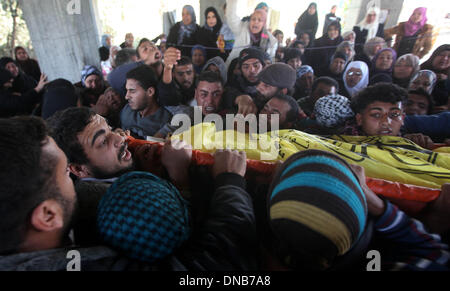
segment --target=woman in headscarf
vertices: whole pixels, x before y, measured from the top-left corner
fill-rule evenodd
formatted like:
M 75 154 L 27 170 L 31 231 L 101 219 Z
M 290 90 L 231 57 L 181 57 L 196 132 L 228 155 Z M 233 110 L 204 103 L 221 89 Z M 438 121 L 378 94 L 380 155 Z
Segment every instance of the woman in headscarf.
M 355 59 L 357 61 L 362 61 L 366 63 L 369 69 L 369 71 L 372 70 L 372 61 L 376 54 L 382 49 L 388 48 L 387 47 L 386 41 L 382 38 L 378 37 L 374 37 L 374 38 L 368 40 L 366 44 L 364 44 L 364 48 L 361 52 L 356 54 Z
M 308 33 L 310 37 L 310 42 L 312 43 L 315 39 L 318 27 L 318 19 L 317 4 L 313 2 L 314 3 L 310 3 L 308 7 L 299 18 L 296 25 L 295 30 L 295 34 L 297 35 L 297 39 L 301 39 L 300 34 L 304 32 Z
M 343 75 L 344 87 L 340 90 L 339 94 L 347 97 L 350 99 L 354 97 L 355 95 L 368 86 L 369 82 L 369 71 L 368 67 L 365 62 L 359 61 L 352 61 L 347 67 Z
M 343 42 L 339 44 L 336 50 L 336 52 L 342 53 L 346 55 L 347 57 L 347 63 L 353 61 L 353 60 L 355 56 L 354 43 L 353 43 L 349 41 L 343 41 Z
M 393 49 L 387 48 L 379 51 L 372 61 L 372 69 L 370 72 L 371 79 L 370 80 L 370 85 L 372 85 L 381 82 L 392 82 L 392 74 L 395 63 L 397 58 L 396 53 Z
M 427 8 L 423 7 L 415 9 L 413 13 L 407 22 L 401 22 L 396 26 L 384 31 L 386 41 L 391 41 L 393 36 L 396 36 L 393 48 L 397 51 L 398 56 L 401 56 L 405 54 L 411 53 L 419 57 L 419 59 L 423 58 L 431 49 L 433 45 L 433 26 L 429 24 L 426 24 L 427 20 L 426 14 Z
M 278 43 L 275 37 L 267 31 L 266 25 L 267 17 L 267 12 L 263 9 L 256 9 L 251 16 L 249 21 L 241 21 L 237 14 L 237 0 L 228 0 L 227 2 L 226 17 L 228 24 L 232 31 L 235 37 L 235 42 L 234 47 L 229 56 L 226 63 L 228 67 L 233 59 L 239 57 L 240 52 L 246 47 L 257 47 L 269 55 L 272 60 L 274 59 L 278 47 Z
M 175 47 L 181 51 L 182 56 L 190 57 L 191 53 L 191 47 L 189 47 L 197 44 L 197 34 L 199 27 L 196 22 L 196 16 L 193 7 L 189 5 L 185 5 L 182 10 L 182 21 L 178 22 L 171 28 L 167 40 L 167 47 Z
M 35 60 L 30 58 L 28 54 L 24 48 L 20 46 L 19 46 L 14 49 L 16 63 L 19 68 L 28 75 L 37 81 L 39 81 L 40 80 L 41 72 L 38 62 Z
M 107 34 L 106 34 L 102 36 L 101 44 L 102 42 L 102 47 L 99 48 L 99 53 L 101 62 L 106 61 L 108 60 L 110 55 L 111 41 L 111 36 Z
M 420 69 L 419 61 L 420 61 L 418 57 L 412 54 L 406 54 L 398 58 L 394 66 L 393 75 L 393 83 L 394 83 L 406 89 L 408 88 L 411 79 Z
M 207 54 L 205 48 L 201 45 L 197 45 L 192 48 L 191 55 L 192 53 L 191 58 L 194 68 L 195 73 L 198 75 L 200 74 L 207 60 Z
M 422 70 L 418 72 L 411 78 L 411 80 L 409 84 L 408 90 L 416 90 L 420 88 L 424 89 L 428 94 L 432 94 L 433 91 L 435 87 L 437 81 L 437 77 L 435 73 L 429 70 Z
M 367 41 L 367 40 L 371 39 L 375 37 L 379 37 L 384 38 L 384 24 L 379 23 L 380 11 L 380 7 L 379 0 L 373 0 L 368 3 L 367 8 L 366 16 L 358 25 L 354 26 L 353 30 L 356 35 L 355 39 L 356 47 L 356 52 L 361 54 L 364 45 Z
M 207 55 L 207 59 L 213 58 L 216 56 L 221 56 L 225 61 L 233 47 L 234 41 L 234 34 L 226 23 L 223 23 L 221 18 L 217 11 L 214 7 L 208 7 L 205 11 L 205 22 L 204 26 L 199 29 L 197 36 L 197 43 L 204 46 L 206 49 Z
M 444 44 L 439 47 L 434 51 L 432 55 L 426 62 L 421 65 L 421 70 L 430 70 L 434 72 L 437 76 L 439 80 L 447 80 L 449 75 L 450 67 L 450 44 Z
M 314 43 L 314 49 L 310 51 L 310 55 L 308 57 L 307 63 L 314 68 L 315 71 L 320 71 L 329 66 L 332 55 L 335 53 L 337 47 L 343 40 L 341 33 L 341 26 L 338 21 L 334 21 L 328 26 L 327 30 L 327 34 L 318 39 Z

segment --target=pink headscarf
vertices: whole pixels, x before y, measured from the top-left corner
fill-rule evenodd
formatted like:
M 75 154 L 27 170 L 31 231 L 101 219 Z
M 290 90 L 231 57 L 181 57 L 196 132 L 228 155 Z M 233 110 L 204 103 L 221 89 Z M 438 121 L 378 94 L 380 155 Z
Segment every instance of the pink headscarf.
M 405 36 L 412 36 L 424 26 L 427 20 L 426 14 L 427 8 L 423 7 L 419 7 L 414 10 L 414 12 L 420 11 L 422 15 L 422 20 L 418 23 L 416 23 L 412 22 L 412 15 L 410 18 L 405 24 Z

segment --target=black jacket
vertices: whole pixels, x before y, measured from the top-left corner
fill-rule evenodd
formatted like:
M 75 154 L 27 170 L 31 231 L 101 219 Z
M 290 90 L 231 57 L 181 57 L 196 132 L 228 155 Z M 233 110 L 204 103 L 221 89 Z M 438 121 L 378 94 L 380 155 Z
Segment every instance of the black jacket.
M 188 47 L 178 45 L 178 38 L 181 25 L 181 22 L 178 22 L 171 28 L 167 39 L 167 47 L 175 47 L 181 51 L 182 56 L 186 56 L 191 57 L 191 54 L 192 46 L 197 45 L 197 41 L 198 39 L 197 35 L 200 27 L 196 24 L 196 30 L 187 38 L 185 37 L 182 42 L 182 45 L 187 45 Z
M 0 91 L 0 118 L 6 118 L 18 115 L 27 115 L 31 114 L 34 108 L 41 100 L 40 95 L 33 89 L 29 90 L 29 91 L 22 94 L 18 95 L 13 94 L 10 90 L 4 90 Z
M 367 42 L 368 38 L 367 40 L 368 31 L 364 29 L 362 31 L 359 26 L 355 26 L 354 25 L 353 30 L 355 33 L 355 50 L 357 54 L 361 54 L 363 52 L 364 44 Z M 385 38 L 384 37 L 384 24 L 380 23 L 378 29 L 376 36 L 377 37 Z
M 158 104 L 161 106 L 169 106 L 188 105 L 191 100 L 195 97 L 195 79 L 190 89 L 185 90 L 180 87 L 174 79 L 171 84 L 166 84 L 161 80 L 158 84 Z

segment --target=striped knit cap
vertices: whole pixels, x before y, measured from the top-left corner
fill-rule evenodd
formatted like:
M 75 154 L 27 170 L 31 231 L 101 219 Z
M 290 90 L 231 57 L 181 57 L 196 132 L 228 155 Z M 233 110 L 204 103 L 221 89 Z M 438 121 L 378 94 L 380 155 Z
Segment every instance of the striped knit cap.
M 363 234 L 365 228 L 367 215 L 367 203 L 362 189 L 356 176 L 347 163 L 339 157 L 327 152 L 315 150 L 308 150 L 293 155 L 285 162 L 277 173 L 270 188 L 268 200 L 269 222 L 276 241 L 283 251 L 277 254 L 283 263 L 295 269 L 305 261 L 312 258 L 324 268 L 331 266 L 335 258 L 348 252 Z
M 189 237 L 189 228 L 187 203 L 180 195 L 177 189 L 172 185 L 149 173 L 139 172 L 132 172 L 124 175 L 114 182 L 100 202 L 97 214 L 97 227 L 101 237 L 108 244 L 120 251 L 125 253 L 128 257 L 148 262 L 153 262 L 170 254 Z

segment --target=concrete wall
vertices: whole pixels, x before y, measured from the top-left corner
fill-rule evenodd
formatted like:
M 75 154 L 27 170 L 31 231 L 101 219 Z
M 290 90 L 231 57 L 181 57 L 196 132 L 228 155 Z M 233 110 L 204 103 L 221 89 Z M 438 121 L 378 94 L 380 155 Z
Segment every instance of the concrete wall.
M 96 0 L 18 0 L 29 30 L 33 46 L 43 72 L 48 75 L 50 81 L 59 78 L 65 78 L 72 82 L 76 82 L 80 81 L 80 73 L 82 68 L 88 64 L 95 65 L 100 69 L 100 62 L 98 50 L 100 46 L 100 33 L 98 29 L 98 15 L 96 9 Z M 76 13 L 71 15 L 68 11 L 68 7 L 79 8 L 71 11 Z M 81 5 L 79 7 L 68 5 L 73 3 Z

